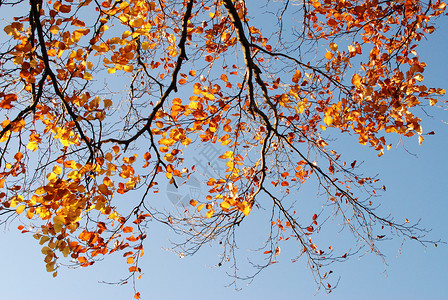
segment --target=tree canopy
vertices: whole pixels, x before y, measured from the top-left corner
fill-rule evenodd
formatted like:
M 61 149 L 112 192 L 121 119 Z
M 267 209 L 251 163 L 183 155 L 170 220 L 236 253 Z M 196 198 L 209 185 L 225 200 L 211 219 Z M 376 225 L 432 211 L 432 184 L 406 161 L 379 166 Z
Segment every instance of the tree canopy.
M 382 156 L 398 137 L 412 139 L 421 144 L 428 134 L 420 125 L 428 108 L 444 106 L 444 89 L 426 86 L 423 75 L 426 65 L 418 55 L 418 45 L 435 30 L 435 20 L 444 13 L 446 5 L 440 1 L 397 0 L 391 1 L 312 0 L 308 1 L 247 1 L 113 0 L 15 1 L 1 0 L 0 12 L 6 11 L 0 49 L 0 106 L 1 112 L 0 153 L 0 223 L 6 223 L 19 217 L 23 234 L 31 232 L 41 245 L 47 271 L 56 276 L 58 267 L 69 264 L 87 267 L 103 256 L 121 251 L 129 265 L 129 278 L 139 278 L 142 271 L 140 263 L 151 221 L 163 222 L 185 239 L 172 247 L 182 255 L 192 255 L 203 245 L 210 242 L 222 245 L 221 263 L 235 264 L 236 236 L 246 220 L 263 211 L 270 211 L 266 242 L 259 252 L 264 258 L 262 265 L 256 265 L 255 274 L 276 261 L 280 253 L 279 240 L 297 245 L 297 256 L 292 260 L 306 260 L 319 285 L 330 291 L 332 286 L 328 264 L 346 259 L 363 248 L 381 255 L 376 242 L 392 234 L 426 243 L 425 230 L 408 220 L 401 222 L 378 213 L 379 195 L 386 189 L 375 176 L 364 175 L 356 159 L 337 152 L 336 141 L 364 145 Z M 353 233 L 353 244 L 335 249 L 331 240 L 316 242 L 321 232 L 335 228 Z M 315 210 L 310 213 L 302 209 L 303 186 L 313 186 L 314 196 L 306 196 Z M 156 198 L 178 201 L 172 210 L 156 206 Z M 186 186 L 191 190 L 184 194 L 178 191 Z

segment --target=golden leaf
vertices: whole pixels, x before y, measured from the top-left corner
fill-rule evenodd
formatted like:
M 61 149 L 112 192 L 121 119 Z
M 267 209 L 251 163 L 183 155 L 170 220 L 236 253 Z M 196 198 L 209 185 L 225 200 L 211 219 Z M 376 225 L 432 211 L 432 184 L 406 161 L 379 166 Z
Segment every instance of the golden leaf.
M 333 51 L 337 51 L 338 49 L 338 45 L 335 43 L 330 43 L 330 49 Z
M 62 171 L 62 168 L 60 166 L 56 165 L 53 167 L 53 172 L 58 175 L 60 175 Z
M 206 218 L 211 218 L 213 215 L 214 211 L 211 209 L 209 210 L 208 210 L 206 214 Z
M 93 78 L 93 77 L 90 73 L 86 72 L 85 72 L 83 76 L 84 79 L 88 81 L 92 80 Z
M 358 88 L 360 88 L 362 84 L 361 81 L 362 79 L 360 75 L 355 73 L 353 77 L 352 76 L 352 81 L 351 81 L 353 85 L 354 85 Z
M 59 30 L 59 27 L 56 25 L 52 25 L 49 30 L 52 34 L 57 34 Z
M 33 141 L 31 143 L 30 141 L 27 145 L 27 148 L 32 151 L 34 152 L 38 147 L 38 146 L 37 142 Z
M 20 214 L 25 210 L 26 206 L 27 205 L 21 205 L 16 208 L 16 213 L 19 214 Z
M 333 122 L 333 118 L 331 116 L 327 115 L 324 117 L 324 123 L 328 126 L 332 124 Z

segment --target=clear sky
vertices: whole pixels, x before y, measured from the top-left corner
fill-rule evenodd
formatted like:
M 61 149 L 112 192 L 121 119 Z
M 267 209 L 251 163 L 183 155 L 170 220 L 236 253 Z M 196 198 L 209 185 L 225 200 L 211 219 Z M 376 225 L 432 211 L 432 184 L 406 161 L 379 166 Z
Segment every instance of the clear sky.
M 233 287 L 224 287 L 233 281 L 225 272 L 232 272 L 229 266 L 217 267 L 219 249 L 218 245 L 206 246 L 193 257 L 181 258 L 164 249 L 170 246 L 167 236 L 171 236 L 166 227 L 153 222 L 150 227 L 142 267 L 145 274 L 137 283 L 143 299 L 367 299 L 447 299 L 448 246 L 440 243 L 437 248 L 430 246 L 426 248 L 414 241 L 406 241 L 400 251 L 401 240 L 385 241 L 379 245 L 387 257 L 388 265 L 386 269 L 380 258 L 372 254 L 352 257 L 348 262 L 335 264 L 332 269 L 340 279 L 338 287 L 328 296 L 322 291 L 318 293 L 311 274 L 303 262 L 291 263 L 288 255 L 292 250 L 287 243 L 283 244 L 279 262 L 258 275 L 250 285 L 245 282 L 238 282 L 241 291 L 236 292 Z M 364 160 L 365 173 L 378 174 L 388 189 L 381 200 L 381 212 L 389 213 L 399 219 L 421 220 L 421 227 L 432 228 L 429 238 L 448 241 L 447 219 L 448 207 L 448 185 L 446 171 L 448 167 L 448 138 L 448 115 L 446 110 L 431 109 L 426 112 L 430 115 L 423 123 L 424 132 L 435 131 L 436 135 L 426 137 L 422 145 L 418 146 L 417 138 L 412 138 L 394 147 L 379 159 L 372 149 L 355 144 L 341 145 L 339 151 L 360 161 Z M 0 230 L 0 300 L 45 299 L 132 299 L 132 284 L 121 286 L 99 283 L 99 281 L 114 281 L 126 275 L 127 267 L 121 257 L 108 257 L 88 268 L 70 269 L 61 268 L 56 279 L 46 272 L 40 245 L 30 235 L 20 234 L 16 228 L 18 224 L 14 223 Z M 448 22 L 447 17 L 439 20 L 437 31 L 422 43 L 419 53 L 421 60 L 427 62 L 428 66 L 424 75 L 428 86 L 448 88 L 447 74 Z M 241 244 L 240 259 L 244 261 L 251 252 Z M 254 218 L 248 225 L 252 230 L 257 223 Z M 255 237 L 247 235 L 248 243 Z

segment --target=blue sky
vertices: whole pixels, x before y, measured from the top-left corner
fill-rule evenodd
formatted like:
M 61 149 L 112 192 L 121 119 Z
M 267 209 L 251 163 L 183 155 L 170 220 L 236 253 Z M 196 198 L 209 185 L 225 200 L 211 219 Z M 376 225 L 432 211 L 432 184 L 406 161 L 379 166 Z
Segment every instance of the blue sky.
M 166 227 L 152 222 L 146 244 L 145 255 L 141 265 L 145 274 L 137 283 L 143 299 L 367 299 L 445 299 L 448 267 L 447 245 L 441 244 L 437 247 L 423 247 L 414 241 L 406 241 L 401 248 L 401 240 L 385 241 L 379 245 L 387 257 L 388 265 L 386 269 L 380 258 L 372 254 L 352 258 L 347 262 L 335 264 L 332 268 L 336 276 L 340 276 L 339 286 L 329 295 L 316 292 L 316 286 L 310 273 L 303 262 L 290 263 L 288 253 L 294 252 L 293 245 L 283 244 L 279 262 L 263 272 L 248 286 L 246 281 L 237 283 L 242 290 L 235 293 L 233 287 L 224 287 L 233 280 L 225 274 L 232 271 L 228 266 L 214 267 L 218 260 L 219 246 L 206 246 L 193 257 L 181 258 L 164 249 L 170 246 L 167 238 L 172 236 Z M 435 131 L 436 135 L 427 137 L 420 147 L 416 137 L 404 141 L 404 145 L 395 143 L 392 149 L 380 158 L 370 149 L 357 144 L 341 145 L 339 151 L 348 157 L 365 161 L 364 169 L 367 174 L 379 174 L 382 181 L 387 187 L 387 192 L 381 198 L 381 211 L 399 218 L 415 221 L 421 218 L 421 227 L 432 228 L 429 238 L 448 241 L 446 217 L 448 210 L 447 158 L 448 134 L 448 117 L 446 110 L 429 109 L 427 113 L 433 116 L 425 119 L 423 123 L 424 132 Z M 39 299 L 95 299 L 132 299 L 132 284 L 120 286 L 97 283 L 101 281 L 114 281 L 127 274 L 127 266 L 120 256 L 108 257 L 89 268 L 60 269 L 57 279 L 46 272 L 39 244 L 29 235 L 19 233 L 16 229 L 18 223 L 13 223 L 9 226 L 0 228 L 0 298 L 6 300 Z M 448 59 L 445 52 L 448 47 L 448 22 L 446 17 L 438 23 L 439 29 L 425 41 L 419 51 L 420 58 L 428 64 L 425 77 L 428 86 L 448 88 L 446 70 L 448 66 Z M 247 233 L 247 245 L 258 238 L 250 235 L 258 224 L 255 216 L 242 231 Z M 239 253 L 243 262 L 251 253 L 242 242 Z M 346 237 L 341 236 L 341 243 Z

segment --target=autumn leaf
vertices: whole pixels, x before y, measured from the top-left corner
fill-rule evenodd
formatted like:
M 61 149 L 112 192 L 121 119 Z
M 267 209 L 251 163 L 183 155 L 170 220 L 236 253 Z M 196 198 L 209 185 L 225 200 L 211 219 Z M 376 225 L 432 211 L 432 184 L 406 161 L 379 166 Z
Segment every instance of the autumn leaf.
M 361 81 L 362 79 L 360 75 L 355 73 L 352 78 L 352 84 L 355 85 L 356 88 L 360 88 L 362 85 Z
M 33 141 L 31 143 L 30 141 L 27 145 L 27 148 L 32 151 L 34 152 L 38 147 L 38 143 Z
M 20 214 L 25 210 L 26 206 L 27 205 L 19 205 L 21 206 L 17 206 L 16 209 L 16 213 L 19 214 Z
M 299 249 L 296 260 L 307 258 L 312 274 L 327 282 L 325 268 L 341 258 L 339 254 L 326 256 L 310 238 L 327 229 L 341 231 L 356 229 L 356 242 L 346 241 L 342 249 L 354 249 L 373 244 L 386 237 L 375 232 L 385 229 L 427 245 L 427 239 L 419 236 L 427 230 L 409 222 L 399 223 L 400 218 L 371 211 L 382 203 L 377 194 L 386 192 L 378 178 L 359 166 L 357 154 L 344 151 L 358 143 L 381 156 L 394 145 L 389 140 L 415 138 L 421 145 L 427 135 L 423 129 L 431 110 L 443 108 L 445 90 L 430 83 L 432 66 L 418 50 L 437 29 L 438 16 L 446 14 L 446 5 L 440 1 L 425 5 L 417 1 L 391 2 L 337 2 L 313 0 L 294 6 L 254 0 L 260 8 L 269 7 L 273 14 L 265 14 L 248 1 L 225 0 L 214 3 L 191 1 L 41 1 L 32 0 L 15 6 L 14 1 L 2 3 L 8 13 L 3 16 L 0 70 L 3 88 L 0 92 L 0 166 L 0 207 L 3 223 L 17 219 L 21 233 L 31 232 L 40 246 L 46 270 L 56 276 L 58 268 L 72 264 L 87 267 L 115 252 L 123 252 L 134 284 L 143 273 L 137 263 L 150 239 L 160 232 L 147 227 L 157 221 L 186 238 L 181 247 L 170 247 L 181 256 L 196 253 L 199 246 L 216 241 L 227 251 L 240 247 L 238 234 L 248 221 L 272 226 L 259 226 L 257 234 L 270 236 L 267 253 L 267 266 L 277 262 L 274 258 L 280 254 L 279 241 Z M 226 254 L 221 260 L 234 266 L 238 257 Z M 304 206 L 314 204 L 312 219 L 307 221 Z M 321 203 L 305 195 L 310 190 L 329 203 Z M 362 166 L 376 167 L 375 160 L 367 159 Z M 343 222 L 331 222 L 342 212 Z M 334 287 L 326 283 L 322 286 L 331 291 Z M 341 257 L 350 258 L 355 249 Z M 324 233 L 318 242 L 325 244 Z
M 93 77 L 90 73 L 86 72 L 85 71 L 84 76 L 83 78 L 88 81 L 92 80 L 93 78 Z

